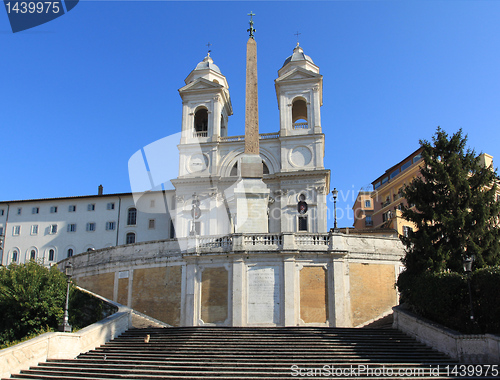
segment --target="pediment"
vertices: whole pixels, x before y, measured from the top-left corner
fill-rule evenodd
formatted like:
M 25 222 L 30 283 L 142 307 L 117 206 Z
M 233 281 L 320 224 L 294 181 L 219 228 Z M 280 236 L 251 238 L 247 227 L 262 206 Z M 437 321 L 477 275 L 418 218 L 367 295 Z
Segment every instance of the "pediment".
M 321 78 L 322 76 L 311 71 L 303 69 L 303 68 L 298 67 L 286 73 L 282 76 L 277 79 L 276 78 L 276 82 L 280 82 L 290 80 L 312 79 Z
M 222 85 L 208 80 L 203 78 L 197 78 L 183 87 L 178 90 L 181 92 L 193 90 L 219 89 L 223 87 Z

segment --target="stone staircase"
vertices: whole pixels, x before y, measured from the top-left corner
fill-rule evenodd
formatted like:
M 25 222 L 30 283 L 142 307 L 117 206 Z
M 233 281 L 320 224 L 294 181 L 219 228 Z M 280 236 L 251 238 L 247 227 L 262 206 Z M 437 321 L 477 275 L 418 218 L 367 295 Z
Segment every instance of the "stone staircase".
M 377 377 L 382 378 L 447 378 L 446 365 L 453 367 L 456 363 L 443 354 L 433 350 L 396 330 L 386 329 L 322 328 L 287 327 L 279 328 L 187 327 L 177 328 L 159 328 L 131 329 L 112 341 L 73 360 L 50 360 L 10 378 L 15 379 L 142 379 L 286 379 L 310 377 L 329 378 Z M 440 375 L 436 376 L 439 367 Z

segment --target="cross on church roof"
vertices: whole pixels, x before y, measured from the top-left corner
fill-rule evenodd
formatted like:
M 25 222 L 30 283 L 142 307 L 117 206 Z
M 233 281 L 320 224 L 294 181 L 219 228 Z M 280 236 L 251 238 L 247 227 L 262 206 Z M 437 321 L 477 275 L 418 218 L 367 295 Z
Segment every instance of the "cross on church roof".
M 208 42 L 206 46 L 208 47 L 208 54 L 206 55 L 210 55 L 211 50 L 210 47 L 211 46 L 213 45 L 209 42 Z
M 297 37 L 297 45 L 299 45 L 299 35 L 302 34 L 297 31 L 294 35 Z
M 250 38 L 254 38 L 254 34 L 256 30 L 253 27 L 254 22 L 253 21 L 253 16 L 255 16 L 252 11 L 248 14 L 250 17 L 250 22 L 249 20 L 250 28 L 246 31 L 250 32 Z

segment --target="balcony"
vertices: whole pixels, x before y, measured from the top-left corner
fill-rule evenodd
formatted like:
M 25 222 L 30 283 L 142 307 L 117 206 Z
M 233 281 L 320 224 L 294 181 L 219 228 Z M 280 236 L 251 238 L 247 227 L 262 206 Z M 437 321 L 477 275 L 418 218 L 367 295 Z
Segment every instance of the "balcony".
M 292 125 L 293 129 L 309 129 L 309 127 L 307 122 L 302 122 L 300 123 L 293 123 Z
M 193 134 L 193 138 L 209 137 L 208 136 L 208 131 L 194 131 Z
M 238 135 L 236 136 L 228 136 L 220 137 L 220 142 L 242 142 L 246 139 L 244 135 Z M 259 139 L 261 140 L 274 139 L 279 138 L 279 132 L 276 132 L 272 133 L 267 133 L 259 134 Z

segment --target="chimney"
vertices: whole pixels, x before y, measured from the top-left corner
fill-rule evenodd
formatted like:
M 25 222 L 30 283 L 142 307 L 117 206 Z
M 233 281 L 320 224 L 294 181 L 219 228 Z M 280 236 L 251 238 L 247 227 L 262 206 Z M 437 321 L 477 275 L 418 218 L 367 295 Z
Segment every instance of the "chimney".
M 100 186 L 99 184 L 98 191 L 98 195 L 103 195 L 103 188 L 102 183 Z

